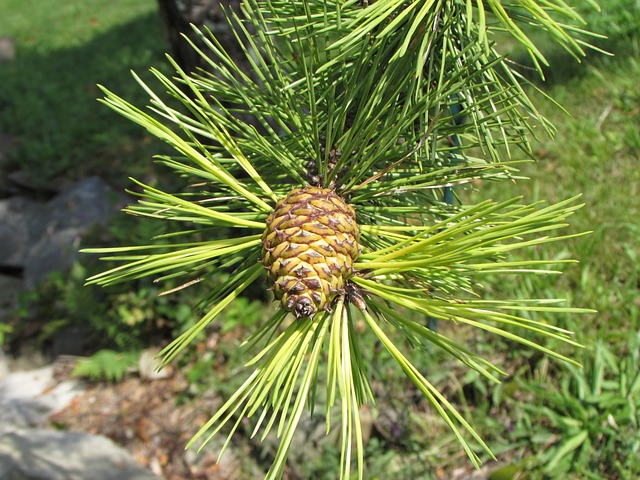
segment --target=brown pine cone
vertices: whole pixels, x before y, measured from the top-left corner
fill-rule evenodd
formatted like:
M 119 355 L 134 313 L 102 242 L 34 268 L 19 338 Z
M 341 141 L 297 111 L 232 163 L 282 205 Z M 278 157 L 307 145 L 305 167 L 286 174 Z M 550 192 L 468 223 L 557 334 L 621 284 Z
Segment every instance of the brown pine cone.
M 330 310 L 330 304 L 338 293 L 343 293 L 346 281 L 354 273 L 353 264 L 359 253 L 359 229 L 355 219 L 355 211 L 331 189 L 308 186 L 293 191 L 277 203 L 275 210 L 267 219 L 267 228 L 262 237 L 262 263 L 267 269 L 276 299 L 280 299 L 283 308 L 294 313 L 297 317 L 312 317 L 321 309 Z

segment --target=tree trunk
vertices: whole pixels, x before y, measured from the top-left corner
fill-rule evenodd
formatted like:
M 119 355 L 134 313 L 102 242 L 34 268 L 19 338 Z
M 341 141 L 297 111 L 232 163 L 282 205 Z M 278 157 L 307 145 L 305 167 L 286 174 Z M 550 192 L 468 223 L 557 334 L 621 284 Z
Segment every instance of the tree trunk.
M 164 34 L 170 47 L 170 53 L 173 58 L 182 68 L 187 73 L 193 72 L 198 68 L 206 69 L 206 63 L 194 49 L 188 43 L 183 34 L 197 45 L 201 46 L 196 35 L 193 31 L 191 24 L 201 28 L 205 26 L 210 29 L 232 57 L 236 58 L 235 52 L 237 48 L 237 43 L 223 12 L 233 10 L 238 13 L 240 9 L 240 0 L 158 0 L 160 13 L 164 28 Z

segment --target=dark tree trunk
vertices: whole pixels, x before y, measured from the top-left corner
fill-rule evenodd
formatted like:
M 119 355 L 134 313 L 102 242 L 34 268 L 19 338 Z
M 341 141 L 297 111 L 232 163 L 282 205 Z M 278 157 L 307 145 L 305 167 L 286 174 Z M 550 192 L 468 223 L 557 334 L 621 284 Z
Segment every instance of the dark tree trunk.
M 234 58 L 237 44 L 223 12 L 223 8 L 228 11 L 232 9 L 239 13 L 241 0 L 158 0 L 160 13 L 164 28 L 164 33 L 170 48 L 170 54 L 186 73 L 194 72 L 198 67 L 206 69 L 206 63 L 188 43 L 182 35 L 184 34 L 197 45 L 199 44 L 197 37 L 190 24 L 200 27 L 206 26 L 212 31 L 223 46 Z

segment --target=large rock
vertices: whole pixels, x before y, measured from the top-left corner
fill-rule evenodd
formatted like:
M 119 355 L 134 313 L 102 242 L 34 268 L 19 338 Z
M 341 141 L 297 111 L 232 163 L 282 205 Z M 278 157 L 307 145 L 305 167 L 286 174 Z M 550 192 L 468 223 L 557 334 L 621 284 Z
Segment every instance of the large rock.
M 25 260 L 23 270 L 23 276 L 25 284 L 28 288 L 34 287 L 40 280 L 45 280 L 50 273 L 58 271 L 64 271 L 69 268 L 78 257 L 81 230 L 77 228 L 65 228 L 63 229 L 52 229 L 46 233 L 29 248 Z
M 47 366 L 36 370 L 13 372 L 0 381 L 0 427 L 10 425 L 16 427 L 26 427 L 36 425 L 50 415 L 67 407 L 82 390 L 81 384 L 76 381 L 68 381 L 56 384 L 53 373 L 53 366 Z
M 110 187 L 99 177 L 88 177 L 64 189 L 47 204 L 48 220 L 48 228 L 62 230 L 70 228 L 76 228 L 83 229 L 96 224 L 104 224 L 114 210 L 114 202 L 120 200 Z
M 43 235 L 46 230 L 45 209 L 42 204 L 24 197 L 12 197 L 0 201 L 0 265 L 11 267 L 22 268 L 25 264 L 30 246 L 32 242 Z
M 45 205 L 42 215 L 42 224 L 45 228 L 39 237 L 31 239 L 24 263 L 24 279 L 27 287 L 32 287 L 39 281 L 43 280 L 50 272 L 65 270 L 77 259 L 80 237 L 89 228 L 95 225 L 104 225 L 114 211 L 119 200 L 117 196 L 107 184 L 97 177 L 91 177 L 80 181 L 64 190 Z
M 105 437 L 76 432 L 50 430 L 39 428 L 40 424 L 52 414 L 68 407 L 82 391 L 82 385 L 76 381 L 55 382 L 52 365 L 40 369 L 12 373 L 0 381 L 0 478 L 4 480 L 145 480 L 158 480 L 155 475 L 133 460 L 127 452 Z
M 0 478 L 10 480 L 158 480 L 157 476 L 133 460 L 126 451 L 105 437 L 76 432 L 68 432 L 39 429 L 17 429 L 12 431 L 4 432 L 0 437 Z
M 45 278 L 51 272 L 64 270 L 69 267 L 78 256 L 79 241 L 83 233 L 92 226 L 105 224 L 112 213 L 124 204 L 122 197 L 118 195 L 103 181 L 97 177 L 88 177 L 68 187 L 46 203 L 38 202 L 23 196 L 16 196 L 0 200 L 0 267 L 22 273 L 27 287 L 31 287 Z

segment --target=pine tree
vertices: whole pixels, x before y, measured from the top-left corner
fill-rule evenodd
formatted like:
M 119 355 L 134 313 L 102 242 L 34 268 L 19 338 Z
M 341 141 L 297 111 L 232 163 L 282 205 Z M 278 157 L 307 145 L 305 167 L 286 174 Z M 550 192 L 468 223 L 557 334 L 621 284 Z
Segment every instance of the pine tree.
M 516 39 L 541 75 L 547 60 L 529 37 L 540 30 L 577 58 L 584 55 L 586 33 L 576 12 L 561 0 L 538 2 L 531 0 L 374 0 L 243 0 L 242 15 L 226 12 L 249 70 L 240 67 L 211 31 L 194 30 L 200 40 L 191 44 L 208 68 L 187 73 L 169 58 L 177 73 L 173 79 L 154 69 L 162 95 L 135 77 L 152 99 L 145 111 L 105 89 L 105 104 L 172 146 L 176 154 L 156 159 L 193 183 L 188 190 L 172 193 L 138 182 L 140 201 L 127 212 L 183 225 L 173 244 L 93 249 L 122 264 L 88 280 L 92 283 L 109 285 L 150 275 L 163 279 L 185 276 L 185 285 L 205 280 L 222 268 L 232 272 L 225 284 L 213 285 L 205 316 L 161 352 L 163 366 L 170 362 L 219 314 L 256 281 L 273 290 L 276 301 L 273 314 L 245 343 L 262 349 L 247 363 L 248 379 L 190 441 L 207 441 L 226 424 L 232 425 L 229 440 L 243 418 L 255 419 L 255 432 L 277 431 L 281 443 L 267 478 L 281 477 L 294 432 L 306 407 L 313 408 L 318 382 L 325 382 L 327 427 L 331 426 L 330 407 L 341 406 L 341 478 L 349 478 L 354 463 L 358 478 L 363 478 L 363 441 L 358 408 L 373 399 L 371 374 L 361 353 L 354 323 L 360 318 L 441 416 L 475 465 L 481 461 L 468 439 L 491 456 L 490 450 L 470 424 L 413 364 L 402 346 L 410 343 L 419 354 L 426 345 L 440 349 L 495 383 L 505 371 L 465 346 L 427 327 L 427 318 L 483 330 L 569 363 L 574 361 L 544 345 L 549 338 L 574 345 L 570 332 L 557 327 L 547 318 L 555 312 L 584 312 L 548 299 L 485 299 L 483 286 L 494 274 L 549 274 L 558 260 L 514 260 L 510 253 L 575 236 L 557 233 L 580 205 L 574 197 L 555 204 L 523 204 L 521 198 L 465 203 L 453 194 L 476 180 L 503 181 L 517 177 L 516 161 L 531 157 L 531 142 L 537 130 L 552 133 L 553 127 L 540 115 L 525 92 L 526 76 L 498 50 L 497 39 Z M 327 378 L 317 376 L 320 361 L 327 363 Z M 215 237 L 221 227 L 232 233 L 226 238 Z

